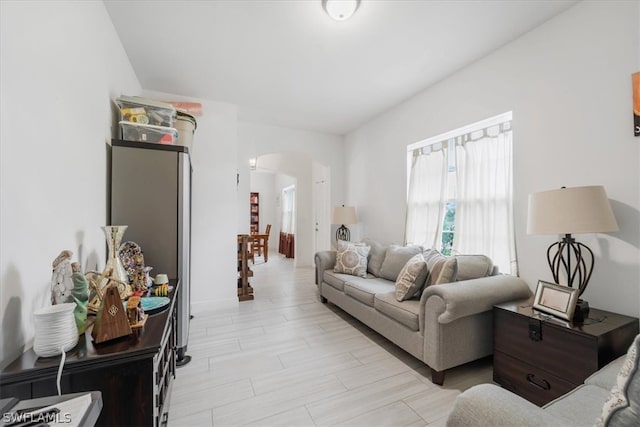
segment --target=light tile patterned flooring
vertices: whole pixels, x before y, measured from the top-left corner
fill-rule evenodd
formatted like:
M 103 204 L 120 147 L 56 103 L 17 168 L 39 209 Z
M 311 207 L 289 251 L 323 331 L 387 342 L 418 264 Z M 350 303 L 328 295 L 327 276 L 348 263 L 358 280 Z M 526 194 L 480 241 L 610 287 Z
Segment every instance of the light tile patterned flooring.
M 274 254 L 266 264 L 257 258 L 251 283 L 255 290 L 255 299 L 225 308 L 198 313 L 191 322 L 188 353 L 194 359 L 187 365 L 178 369 L 170 403 L 169 426 L 237 426 L 246 425 L 269 426 L 443 426 L 456 396 L 473 385 L 491 381 L 492 369 L 490 360 L 485 359 L 448 371 L 443 388 L 430 382 L 430 370 L 423 364 L 333 305 L 320 303 L 312 268 L 293 268 L 293 262 Z

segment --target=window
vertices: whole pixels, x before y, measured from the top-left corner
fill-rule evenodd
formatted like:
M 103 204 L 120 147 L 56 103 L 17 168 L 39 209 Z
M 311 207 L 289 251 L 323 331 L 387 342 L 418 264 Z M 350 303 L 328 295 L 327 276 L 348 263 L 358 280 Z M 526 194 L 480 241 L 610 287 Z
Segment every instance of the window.
M 287 233 L 294 234 L 295 230 L 295 186 L 291 186 L 287 187 L 282 190 L 282 221 L 281 232 Z
M 512 113 L 510 112 L 411 145 L 407 147 L 408 168 L 406 244 L 418 244 L 439 250 L 446 255 L 465 253 L 482 253 L 490 257 L 502 272 L 517 273 L 512 207 Z

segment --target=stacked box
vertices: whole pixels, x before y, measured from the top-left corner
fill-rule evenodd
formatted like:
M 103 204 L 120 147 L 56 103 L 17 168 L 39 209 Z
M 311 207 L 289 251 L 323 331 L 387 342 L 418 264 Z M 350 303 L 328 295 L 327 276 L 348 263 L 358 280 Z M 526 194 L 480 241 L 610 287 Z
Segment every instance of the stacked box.
M 142 142 L 146 142 L 163 144 L 174 145 L 178 137 L 178 132 L 175 128 L 142 124 L 124 121 L 120 121 L 121 136 L 123 140 Z
M 115 100 L 120 110 L 120 120 L 123 121 L 167 127 L 173 127 L 176 119 L 176 109 L 170 104 L 140 97 L 122 96 Z
M 125 140 L 169 144 L 175 144 L 178 137 L 178 132 L 174 127 L 176 120 L 176 109 L 170 104 L 138 97 L 120 96 L 116 101 L 120 111 L 120 128 L 121 138 Z

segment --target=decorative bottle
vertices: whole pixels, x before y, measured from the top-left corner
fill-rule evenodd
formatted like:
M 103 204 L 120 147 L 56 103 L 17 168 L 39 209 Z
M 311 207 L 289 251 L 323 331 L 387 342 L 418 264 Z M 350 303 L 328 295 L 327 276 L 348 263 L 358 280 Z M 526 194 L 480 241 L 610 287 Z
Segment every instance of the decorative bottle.
M 104 232 L 108 247 L 108 258 L 106 263 L 105 270 L 111 270 L 110 277 L 119 281 L 118 287 L 121 298 L 127 298 L 131 293 L 131 288 L 129 284 L 129 280 L 128 275 L 118 255 L 118 250 L 125 232 L 128 226 L 124 225 L 101 226 Z

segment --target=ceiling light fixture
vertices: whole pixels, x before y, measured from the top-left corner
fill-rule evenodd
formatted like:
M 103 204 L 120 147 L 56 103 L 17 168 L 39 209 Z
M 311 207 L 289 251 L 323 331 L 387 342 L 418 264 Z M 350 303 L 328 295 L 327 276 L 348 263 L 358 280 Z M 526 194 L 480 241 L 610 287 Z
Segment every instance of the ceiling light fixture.
M 360 0 L 322 0 L 322 4 L 324 9 L 329 16 L 335 20 L 339 21 L 343 21 L 349 19 L 355 12 L 358 8 L 360 4 Z

